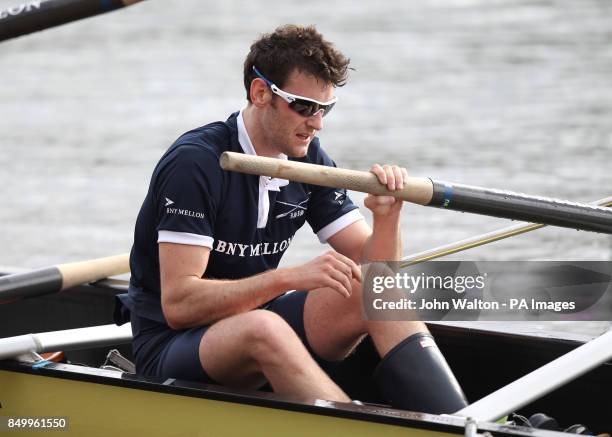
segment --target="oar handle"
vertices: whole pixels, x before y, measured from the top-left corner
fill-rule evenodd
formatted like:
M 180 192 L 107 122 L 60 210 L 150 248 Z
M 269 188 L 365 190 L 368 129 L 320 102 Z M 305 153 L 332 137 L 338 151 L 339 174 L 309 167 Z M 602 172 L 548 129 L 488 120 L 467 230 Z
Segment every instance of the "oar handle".
M 220 159 L 220 165 L 225 170 L 257 175 L 261 175 L 316 185 L 338 188 L 342 188 L 377 195 L 387 195 L 402 199 L 409 202 L 425 205 L 430 203 L 433 193 L 433 186 L 432 181 L 426 178 L 410 177 L 404 181 L 404 188 L 400 190 L 390 191 L 383 185 L 373 173 L 325 166 L 280 159 L 262 157 L 232 152 L 224 152 Z
M 402 190 L 390 191 L 371 173 L 336 168 L 295 161 L 261 157 L 231 152 L 224 152 L 219 160 L 222 169 L 258 175 L 287 179 L 294 181 L 337 188 L 344 188 L 379 195 L 390 195 L 414 203 L 427 206 L 491 216 L 597 232 L 612 234 L 612 210 L 591 205 L 506 191 L 431 180 L 426 178 L 408 178 Z
M 124 254 L 78 262 L 57 265 L 57 267 L 62 276 L 62 290 L 86 283 L 95 281 L 117 275 L 129 272 L 129 254 Z
M 129 253 L 119 255 L 78 262 L 64 264 L 0 277 L 0 303 L 5 303 L 13 300 L 58 292 L 82 284 L 92 282 L 112 276 L 129 272 Z

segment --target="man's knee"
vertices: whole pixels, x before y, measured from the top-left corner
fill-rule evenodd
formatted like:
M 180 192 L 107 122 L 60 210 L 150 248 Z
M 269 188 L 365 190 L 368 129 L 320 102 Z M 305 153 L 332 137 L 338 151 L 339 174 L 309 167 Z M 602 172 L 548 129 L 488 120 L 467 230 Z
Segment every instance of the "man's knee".
M 361 283 L 354 278 L 351 282 L 352 287 L 351 291 L 351 295 L 349 299 L 344 301 L 342 305 L 337 312 L 338 321 L 339 323 L 341 318 L 345 322 L 349 321 L 352 323 L 359 322 L 363 322 L 363 288 Z
M 300 341 L 296 334 L 291 327 L 282 317 L 275 313 L 267 310 L 255 310 L 250 313 L 250 318 L 249 322 L 252 328 L 249 332 L 247 341 L 251 346 L 253 353 L 256 357 L 262 356 L 267 356 L 272 353 L 277 354 L 281 354 L 285 351 L 289 351 L 293 345 Z

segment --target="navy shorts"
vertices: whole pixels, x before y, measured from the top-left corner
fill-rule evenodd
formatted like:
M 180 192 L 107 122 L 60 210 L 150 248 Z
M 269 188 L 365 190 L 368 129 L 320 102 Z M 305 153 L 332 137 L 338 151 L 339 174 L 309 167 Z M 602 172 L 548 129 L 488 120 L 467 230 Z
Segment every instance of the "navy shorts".
M 139 375 L 156 377 L 162 379 L 170 378 L 181 379 L 211 383 L 216 383 L 203 369 L 199 357 L 199 347 L 202 337 L 210 325 L 177 331 L 170 329 L 167 325 L 137 316 L 133 312 L 131 318 L 133 337 L 133 348 L 136 368 Z M 296 291 L 280 296 L 269 303 L 264 308 L 279 315 L 291 326 L 315 360 L 324 370 L 329 372 L 335 367 L 336 363 L 320 359 L 315 355 L 307 340 L 303 320 L 304 308 L 307 292 L 301 291 Z

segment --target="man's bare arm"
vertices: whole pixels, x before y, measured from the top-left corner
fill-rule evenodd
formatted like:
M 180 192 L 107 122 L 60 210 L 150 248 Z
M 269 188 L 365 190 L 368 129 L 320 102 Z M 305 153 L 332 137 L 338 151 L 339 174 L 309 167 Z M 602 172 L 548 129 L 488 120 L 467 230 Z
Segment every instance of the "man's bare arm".
M 400 233 L 398 228 L 399 224 L 399 220 L 376 220 L 375 218 L 373 231 L 363 219 L 348 226 L 331 237 L 328 242 L 334 249 L 350 258 L 357 263 L 366 263 L 370 261 L 381 261 L 396 260 L 401 257 L 402 249 Z
M 309 290 L 325 287 L 330 287 L 346 297 L 350 296 L 351 285 L 350 281 L 351 277 L 360 278 L 360 272 L 356 264 L 346 257 L 338 253 L 329 252 L 316 258 L 309 262 L 295 267 L 277 269 L 239 280 L 221 280 L 202 278 L 208 262 L 210 249 L 205 247 L 167 243 L 159 243 L 159 250 L 163 312 L 170 327 L 180 329 L 207 324 L 240 313 L 254 309 L 285 292 L 292 289 Z
M 369 195 L 365 200 L 365 206 L 373 212 L 373 230 L 363 220 L 357 221 L 334 235 L 328 241 L 333 248 L 358 263 L 372 261 L 399 260 L 402 254 L 402 248 L 400 224 L 400 216 L 402 205 L 402 201 L 389 196 L 377 196 Z M 407 170 L 396 166 L 380 166 L 375 164 L 371 170 L 378 178 L 381 183 L 386 184 L 389 189 L 403 188 L 403 181 L 407 176 Z
M 240 280 L 201 279 L 209 259 L 210 249 L 206 247 L 168 243 L 160 243 L 159 248 L 161 283 L 162 294 L 161 299 L 163 312 L 170 327 L 180 329 L 211 323 L 217 320 L 255 308 L 274 298 L 290 288 L 289 281 L 286 281 L 286 270 L 274 270 Z

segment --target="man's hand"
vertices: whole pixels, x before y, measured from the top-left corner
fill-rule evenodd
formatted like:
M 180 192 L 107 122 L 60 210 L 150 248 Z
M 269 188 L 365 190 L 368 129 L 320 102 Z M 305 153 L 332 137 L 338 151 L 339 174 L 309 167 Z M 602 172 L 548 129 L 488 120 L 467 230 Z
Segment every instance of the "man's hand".
M 384 165 L 374 164 L 370 170 L 370 172 L 374 173 L 382 184 L 385 184 L 390 191 L 394 191 L 397 189 L 403 189 L 404 185 L 404 180 L 408 178 L 408 173 L 406 168 L 395 165 Z M 399 214 L 403 203 L 404 202 L 391 196 L 377 196 L 369 194 L 365 200 L 365 206 L 372 211 L 375 216 L 386 216 L 395 214 Z
M 329 251 L 305 264 L 287 269 L 290 276 L 290 282 L 293 288 L 306 290 L 310 291 L 319 288 L 328 287 L 333 289 L 345 297 L 350 297 L 352 288 L 350 279 L 354 278 L 361 282 L 361 272 L 356 263 L 349 258 L 335 251 Z

